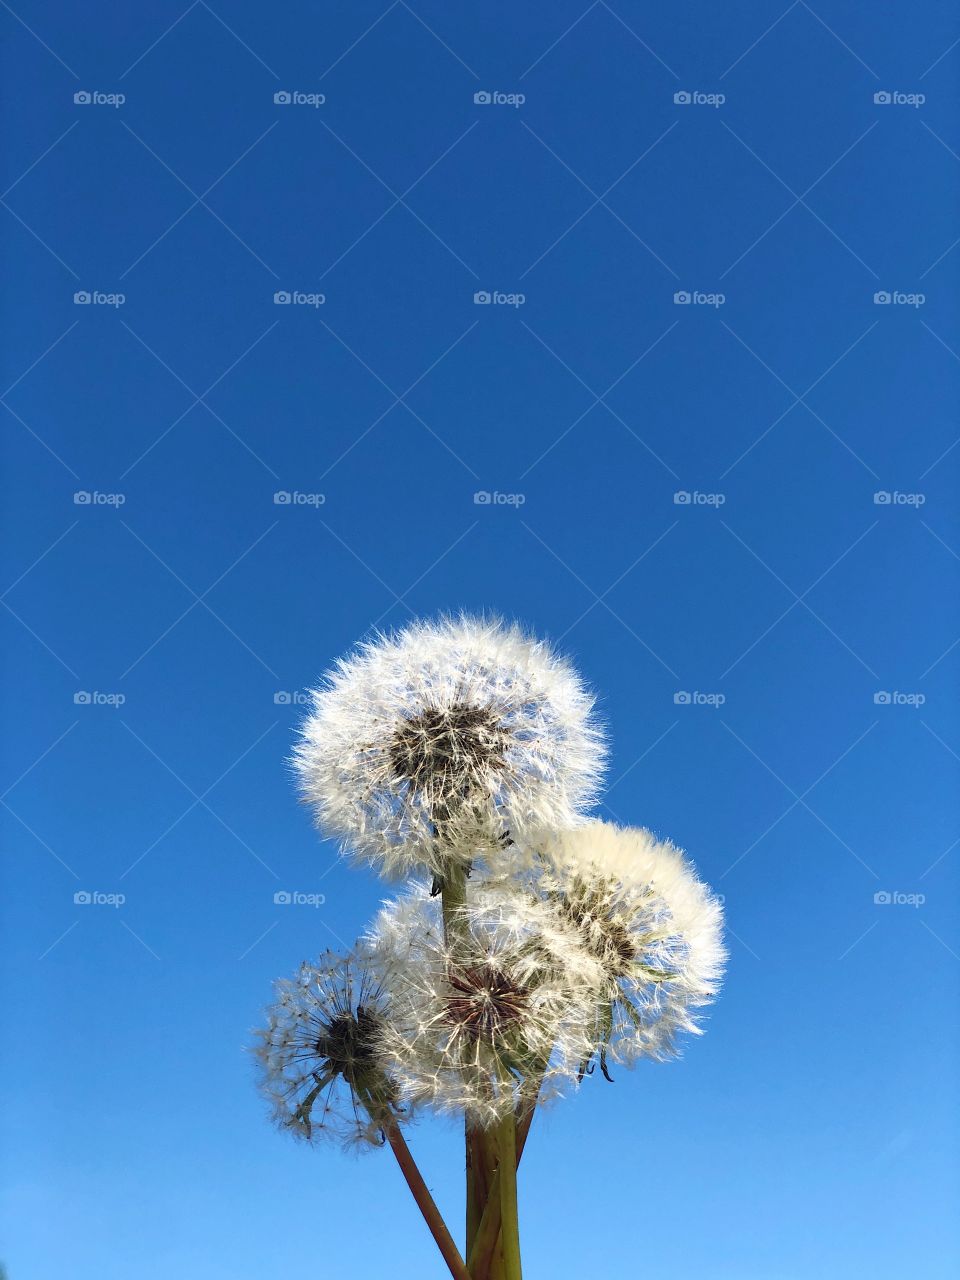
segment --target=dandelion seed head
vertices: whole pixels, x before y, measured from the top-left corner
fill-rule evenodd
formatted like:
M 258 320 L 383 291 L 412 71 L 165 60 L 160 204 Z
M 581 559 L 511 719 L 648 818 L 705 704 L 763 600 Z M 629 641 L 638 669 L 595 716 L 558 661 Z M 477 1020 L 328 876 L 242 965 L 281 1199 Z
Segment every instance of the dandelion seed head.
M 488 1127 L 520 1105 L 543 1101 L 576 1084 L 581 1061 L 592 1045 L 598 975 L 596 963 L 548 903 L 539 902 L 525 889 L 471 880 L 467 903 L 453 912 L 445 932 L 441 905 L 422 884 L 385 906 L 372 927 L 376 946 L 387 956 L 395 979 L 391 992 L 391 1016 L 380 1029 L 381 1052 L 404 1100 L 442 1112 L 466 1112 L 473 1123 Z
M 593 701 L 573 668 L 544 643 L 496 619 L 463 618 L 417 623 L 394 635 L 377 637 L 337 664 L 322 688 L 316 689 L 293 761 L 305 799 L 312 805 L 319 828 L 393 877 L 423 867 L 441 873 L 449 863 L 501 857 L 512 842 L 554 827 L 576 825 L 594 800 L 604 758 L 603 737 L 592 715 Z
M 346 958 L 328 954 L 315 963 L 302 963 L 296 978 L 277 982 L 274 1003 L 268 1010 L 266 1027 L 258 1031 L 255 1052 L 259 1062 L 261 1090 L 272 1105 L 274 1118 L 281 1128 L 309 1142 L 331 1137 L 346 1146 L 381 1145 L 381 1118 L 387 1112 L 398 1115 L 396 1090 L 386 1074 L 379 1053 L 379 1038 L 388 1003 L 386 976 L 380 959 L 364 946 Z
M 677 1054 L 681 1033 L 701 1033 L 697 1012 L 716 995 L 725 962 L 721 905 L 697 876 L 696 871 L 680 850 L 643 829 L 625 829 L 598 820 L 556 834 L 541 844 L 539 865 L 534 875 L 538 890 L 579 938 L 600 967 L 602 986 L 597 1036 L 603 1066 L 607 1057 L 629 1064 L 641 1057 L 664 1059 Z

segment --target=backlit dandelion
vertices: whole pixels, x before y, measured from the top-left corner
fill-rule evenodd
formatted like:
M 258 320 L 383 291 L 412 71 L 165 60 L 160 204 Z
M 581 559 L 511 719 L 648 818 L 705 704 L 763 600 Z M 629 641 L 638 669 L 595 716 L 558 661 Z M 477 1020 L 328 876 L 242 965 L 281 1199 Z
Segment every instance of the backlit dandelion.
M 339 663 L 313 698 L 294 758 L 300 786 L 322 832 L 390 877 L 414 874 L 404 891 L 384 905 L 353 954 L 302 965 L 296 979 L 280 982 L 257 1048 L 262 1085 L 281 1127 L 302 1138 L 390 1148 L 454 1280 L 522 1280 L 516 1170 L 535 1114 L 543 1103 L 575 1092 L 596 1066 L 609 1078 L 611 1063 L 673 1057 L 718 989 L 724 962 L 721 907 L 681 851 L 641 829 L 623 829 L 589 818 L 606 753 L 589 694 L 573 668 L 543 643 L 497 620 L 464 618 L 414 624 L 396 635 L 376 637 Z M 459 1250 L 406 1143 L 400 1126 L 416 1112 L 458 1116 L 464 1124 L 466 1179 L 466 1248 Z
M 599 963 L 605 984 L 597 1033 L 597 1052 L 605 1075 L 607 1056 L 629 1063 L 640 1057 L 667 1058 L 676 1052 L 680 1033 L 700 1033 L 697 1011 L 715 996 L 726 956 L 722 944 L 722 910 L 720 904 L 698 878 L 692 864 L 671 844 L 642 829 L 624 829 L 596 820 L 574 830 L 556 834 L 543 844 L 538 885 Z
M 303 792 L 322 830 L 343 840 L 349 851 L 378 863 L 387 875 L 402 875 L 421 865 L 441 874 L 450 861 L 469 862 L 501 852 L 512 840 L 576 822 L 593 801 L 604 755 L 602 736 L 592 716 L 592 700 L 573 668 L 543 643 L 495 620 L 464 618 L 412 626 L 394 636 L 378 637 L 338 664 L 314 698 L 294 759 Z
M 276 983 L 276 1000 L 269 1010 L 267 1026 L 259 1032 L 256 1053 L 262 1068 L 261 1087 L 271 1102 L 279 1126 L 308 1141 L 329 1136 L 347 1143 L 380 1143 L 384 1113 L 400 1114 L 396 1089 L 384 1071 L 377 1052 L 378 1038 L 387 1003 L 383 967 L 368 949 L 362 948 L 346 959 L 329 954 L 316 963 L 302 963 L 296 978 Z
M 583 1055 L 591 1050 L 599 967 L 549 904 L 538 901 L 522 888 L 481 884 L 473 885 L 469 902 L 459 908 L 445 933 L 440 905 L 423 884 L 386 906 L 374 922 L 372 934 L 393 975 L 391 1018 L 381 1026 L 382 1055 L 404 1099 L 442 1112 L 465 1113 L 480 1125 L 492 1124 L 527 1100 L 544 1100 L 575 1084 Z

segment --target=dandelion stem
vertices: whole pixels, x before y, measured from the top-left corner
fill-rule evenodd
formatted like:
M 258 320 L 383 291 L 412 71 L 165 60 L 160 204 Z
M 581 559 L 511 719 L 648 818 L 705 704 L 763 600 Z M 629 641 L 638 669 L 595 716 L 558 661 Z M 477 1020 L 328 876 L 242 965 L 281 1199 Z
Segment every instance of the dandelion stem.
M 470 1252 L 481 1218 L 486 1198 L 489 1171 L 485 1162 L 483 1145 L 478 1139 L 479 1135 L 469 1122 L 465 1121 L 464 1136 L 466 1199 L 466 1253 Z M 443 872 L 441 904 L 445 943 L 454 952 L 459 942 L 462 946 L 467 926 L 460 913 L 466 902 L 466 870 L 452 859 Z
M 391 1117 L 385 1117 L 383 1123 L 384 1133 L 406 1181 L 454 1280 L 470 1280 L 470 1276 L 458 1249 L 432 1197 L 395 1120 Z
M 489 1191 L 490 1169 L 482 1132 L 467 1119 L 465 1125 L 466 1173 L 466 1254 L 470 1254 L 481 1222 Z
M 490 1184 L 490 1191 L 483 1214 L 468 1256 L 468 1269 L 474 1280 L 487 1280 L 489 1274 L 495 1248 L 499 1239 L 501 1218 L 500 1205 L 500 1177 L 499 1170 L 494 1174 Z
M 504 1280 L 523 1280 L 520 1253 L 517 1185 L 516 1122 L 514 1114 L 509 1114 L 500 1123 L 498 1133 L 500 1160 L 498 1165 L 501 1218 L 501 1230 L 504 1266 Z
M 491 1280 L 494 1274 L 493 1266 L 500 1234 L 501 1218 L 500 1187 L 500 1173 L 498 1168 L 493 1174 L 486 1197 L 484 1210 L 472 1244 L 468 1246 L 468 1269 L 473 1280 Z M 536 1097 L 539 1093 L 539 1082 L 536 1093 L 526 1105 L 517 1120 L 515 1146 L 516 1152 L 515 1161 L 518 1168 L 536 1109 Z
M 492 1238 L 486 1243 L 485 1272 L 485 1280 L 505 1280 L 505 1267 L 502 1249 L 500 1198 L 500 1183 L 498 1169 L 499 1147 L 496 1129 L 487 1131 L 483 1135 L 483 1145 L 488 1175 L 488 1189 L 484 1209 L 496 1223 Z
M 447 946 L 453 948 L 458 940 L 463 938 L 467 927 L 461 913 L 466 901 L 466 873 L 465 868 L 451 860 L 444 870 L 441 904 L 445 939 Z

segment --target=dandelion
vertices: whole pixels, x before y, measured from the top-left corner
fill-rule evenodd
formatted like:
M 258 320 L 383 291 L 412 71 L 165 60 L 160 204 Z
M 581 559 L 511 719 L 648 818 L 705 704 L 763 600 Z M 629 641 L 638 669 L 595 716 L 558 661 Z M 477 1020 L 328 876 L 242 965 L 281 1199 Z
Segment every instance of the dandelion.
M 388 1143 L 454 1280 L 471 1280 L 459 1252 L 400 1131 L 399 1121 L 409 1116 L 380 1060 L 378 1044 L 389 1006 L 383 961 L 361 942 L 351 956 L 340 958 L 329 953 L 316 964 L 303 963 L 295 981 L 281 980 L 256 1052 L 262 1068 L 262 1088 L 273 1103 L 275 1117 L 281 1127 L 307 1140 L 336 1135 L 347 1145 Z
M 573 668 L 546 645 L 497 620 L 462 618 L 415 624 L 395 636 L 380 636 L 340 662 L 313 698 L 294 758 L 304 798 L 312 805 L 321 831 L 339 838 L 356 855 L 374 862 L 389 876 L 404 875 L 423 865 L 441 876 L 451 864 L 468 865 L 481 856 L 497 858 L 511 843 L 546 830 L 576 825 L 594 799 L 604 757 L 603 738 L 592 716 L 593 702 Z
M 583 1056 L 592 1051 L 591 1033 L 596 1021 L 597 964 L 549 903 L 539 901 L 522 888 L 480 882 L 472 885 L 469 901 L 457 909 L 453 928 L 445 930 L 440 905 L 423 884 L 385 906 L 375 921 L 372 932 L 377 951 L 386 958 L 395 980 L 391 990 L 391 1018 L 380 1027 L 380 1053 L 405 1102 L 449 1113 L 465 1113 L 470 1122 L 487 1128 L 519 1109 L 556 1095 L 566 1085 L 575 1085 Z
M 367 947 L 343 959 L 328 952 L 318 963 L 302 963 L 295 980 L 280 980 L 276 985 L 276 1000 L 268 1012 L 267 1027 L 259 1032 L 256 1053 L 262 1069 L 261 1088 L 273 1105 L 274 1116 L 280 1127 L 308 1141 L 331 1136 L 349 1144 L 381 1144 L 384 1115 L 402 1116 L 395 1085 L 390 1082 L 377 1055 L 378 1034 L 388 1004 L 382 967 Z
M 607 1055 L 628 1064 L 643 1056 L 662 1060 L 677 1053 L 680 1032 L 700 1033 L 696 1012 L 716 995 L 724 963 L 721 905 L 697 876 L 692 864 L 669 841 L 659 841 L 647 830 L 622 828 L 595 820 L 577 829 L 555 834 L 542 845 L 537 888 L 552 903 L 600 966 L 603 988 L 596 1034 L 600 1069 L 607 1075 Z
M 522 1280 L 516 1171 L 538 1106 L 573 1091 L 596 1065 L 609 1080 L 609 1063 L 673 1057 L 717 991 L 725 959 L 720 905 L 679 849 L 641 829 L 624 829 L 586 817 L 601 775 L 605 749 L 590 697 L 573 668 L 546 645 L 497 620 L 462 618 L 415 624 L 395 635 L 379 636 L 339 663 L 313 698 L 293 761 L 320 830 L 390 877 L 417 873 L 405 892 L 382 907 L 366 937 L 347 958 L 328 955 L 279 985 L 257 1048 L 264 1091 L 282 1128 L 310 1142 L 330 1135 L 348 1144 L 389 1145 L 454 1280 Z M 401 1123 L 420 1110 L 463 1118 L 467 1209 L 465 1250 L 461 1254 L 401 1133 Z

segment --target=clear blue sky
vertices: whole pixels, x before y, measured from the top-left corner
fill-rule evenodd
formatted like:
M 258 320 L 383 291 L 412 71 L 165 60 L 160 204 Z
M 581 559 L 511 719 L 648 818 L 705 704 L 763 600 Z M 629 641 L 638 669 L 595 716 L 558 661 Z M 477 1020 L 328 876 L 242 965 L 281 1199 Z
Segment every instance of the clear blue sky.
M 723 998 L 682 1062 L 595 1081 L 538 1125 L 521 1173 L 530 1280 L 607 1270 L 688 1280 L 939 1279 L 957 1274 L 958 715 L 958 238 L 960 30 L 951 4 L 766 3 L 371 3 L 68 5 L 59 0 L 2 3 L 4 340 L 6 742 L 3 748 L 5 1257 L 12 1280 L 246 1280 L 279 1274 L 440 1276 L 442 1267 L 387 1152 L 356 1160 L 286 1142 L 267 1125 L 244 1050 L 275 976 L 363 929 L 383 890 L 316 839 L 285 767 L 303 690 L 367 629 L 445 610 L 494 608 L 561 642 L 597 689 L 614 744 L 606 813 L 674 838 L 727 900 L 732 958 Z M 461 1157 L 453 1131 L 426 1124 L 413 1140 L 432 1186 L 460 1229 Z M 273 905 L 280 890 L 326 894 L 323 908 Z M 325 295 L 322 304 L 274 304 L 276 292 Z M 80 893 L 125 895 L 123 905 L 73 902 Z M 480 290 L 525 299 L 474 304 Z M 274 103 L 278 92 L 327 98 Z M 74 303 L 76 292 L 126 298 Z

